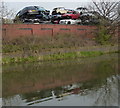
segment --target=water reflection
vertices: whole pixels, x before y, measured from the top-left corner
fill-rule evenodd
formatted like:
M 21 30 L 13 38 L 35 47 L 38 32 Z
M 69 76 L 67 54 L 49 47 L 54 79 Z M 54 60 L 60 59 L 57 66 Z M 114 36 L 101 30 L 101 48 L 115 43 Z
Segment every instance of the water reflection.
M 3 105 L 14 106 L 24 106 L 28 105 L 39 106 L 64 106 L 68 105 L 77 106 L 118 106 L 118 77 L 119 79 L 118 72 L 118 64 L 117 59 L 118 61 L 117 55 L 105 55 L 103 56 L 83 59 L 52 62 L 52 63 L 48 62 L 42 63 L 26 64 L 22 65 L 20 64 L 3 66 Z

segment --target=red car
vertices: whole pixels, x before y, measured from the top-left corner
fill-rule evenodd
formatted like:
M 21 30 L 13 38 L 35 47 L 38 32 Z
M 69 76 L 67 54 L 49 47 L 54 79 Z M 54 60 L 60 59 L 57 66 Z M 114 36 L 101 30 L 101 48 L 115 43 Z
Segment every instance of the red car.
M 80 13 L 76 11 L 69 11 L 61 16 L 63 17 L 61 18 L 66 19 L 79 19 L 80 17 Z

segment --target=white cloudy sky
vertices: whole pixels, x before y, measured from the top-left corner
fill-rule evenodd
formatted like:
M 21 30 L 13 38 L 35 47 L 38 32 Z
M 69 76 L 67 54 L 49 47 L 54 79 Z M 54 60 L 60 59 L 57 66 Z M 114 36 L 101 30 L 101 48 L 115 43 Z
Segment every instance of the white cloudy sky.
M 55 7 L 59 7 L 60 6 L 64 7 L 68 9 L 76 9 L 77 7 L 84 6 L 88 4 L 88 2 L 92 1 L 90 0 L 17 0 L 17 2 L 14 0 L 4 0 L 5 4 L 7 5 L 8 9 L 15 10 L 13 11 L 17 12 L 23 8 L 27 6 L 34 5 L 38 5 L 43 7 L 49 10 L 51 10 Z
M 17 2 L 26 2 L 24 1 L 29 2 L 88 2 L 92 0 L 17 0 Z M 1 0 L 3 1 L 12 2 L 16 2 L 16 0 Z
M 6 4 L 8 8 L 8 9 L 13 10 L 14 10 L 15 13 L 22 9 L 23 8 L 27 6 L 34 5 L 38 5 L 43 7 L 49 10 L 51 10 L 55 7 L 63 6 L 64 7 L 68 9 L 76 9 L 76 8 L 81 6 L 85 6 L 93 2 L 90 2 L 93 0 L 0 0 L 0 1 L 4 1 Z M 119 1 L 117 0 L 113 0 L 114 1 Z M 94 1 L 98 1 L 100 0 L 96 0 Z M 111 1 L 111 0 L 107 0 L 107 1 Z

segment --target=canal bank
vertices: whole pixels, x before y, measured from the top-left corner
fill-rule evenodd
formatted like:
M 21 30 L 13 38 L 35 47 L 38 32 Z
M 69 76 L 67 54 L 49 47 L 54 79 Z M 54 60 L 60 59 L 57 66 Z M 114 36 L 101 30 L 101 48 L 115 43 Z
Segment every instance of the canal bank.
M 84 47 L 72 48 L 52 48 L 49 50 L 41 52 L 42 53 L 27 54 L 27 56 L 25 56 L 25 52 L 19 51 L 21 52 L 4 53 L 3 55 L 2 62 L 3 64 L 16 63 L 23 63 L 32 62 L 49 61 L 57 60 L 70 59 L 81 58 L 90 57 L 99 56 L 104 54 L 115 53 L 119 53 L 118 45 L 102 45 L 100 46 L 91 46 L 87 47 L 89 46 Z
M 101 55 L 109 53 L 119 52 L 118 49 L 118 44 L 119 44 L 118 40 L 119 36 L 118 37 L 119 32 L 117 28 L 114 32 L 114 30 L 112 30 L 109 35 L 107 31 L 106 33 L 107 29 L 105 27 L 101 26 L 91 26 L 85 25 L 87 26 L 79 25 L 57 25 L 41 24 L 37 25 L 31 24 L 10 24 L 6 25 L 3 25 L 2 34 L 2 62 L 3 64 L 16 63 L 36 62 L 41 61 L 50 61 L 54 60 L 71 59 L 85 57 L 92 57 Z

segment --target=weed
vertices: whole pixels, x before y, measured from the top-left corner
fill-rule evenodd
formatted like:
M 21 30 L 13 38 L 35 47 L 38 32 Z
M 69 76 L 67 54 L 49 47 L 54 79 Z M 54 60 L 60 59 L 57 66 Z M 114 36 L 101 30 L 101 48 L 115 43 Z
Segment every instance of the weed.
M 95 39 L 97 43 L 102 44 L 100 45 L 110 44 L 110 40 L 112 36 L 110 35 L 109 30 L 106 26 L 102 25 L 99 25 L 99 30 L 96 35 L 96 39 Z

